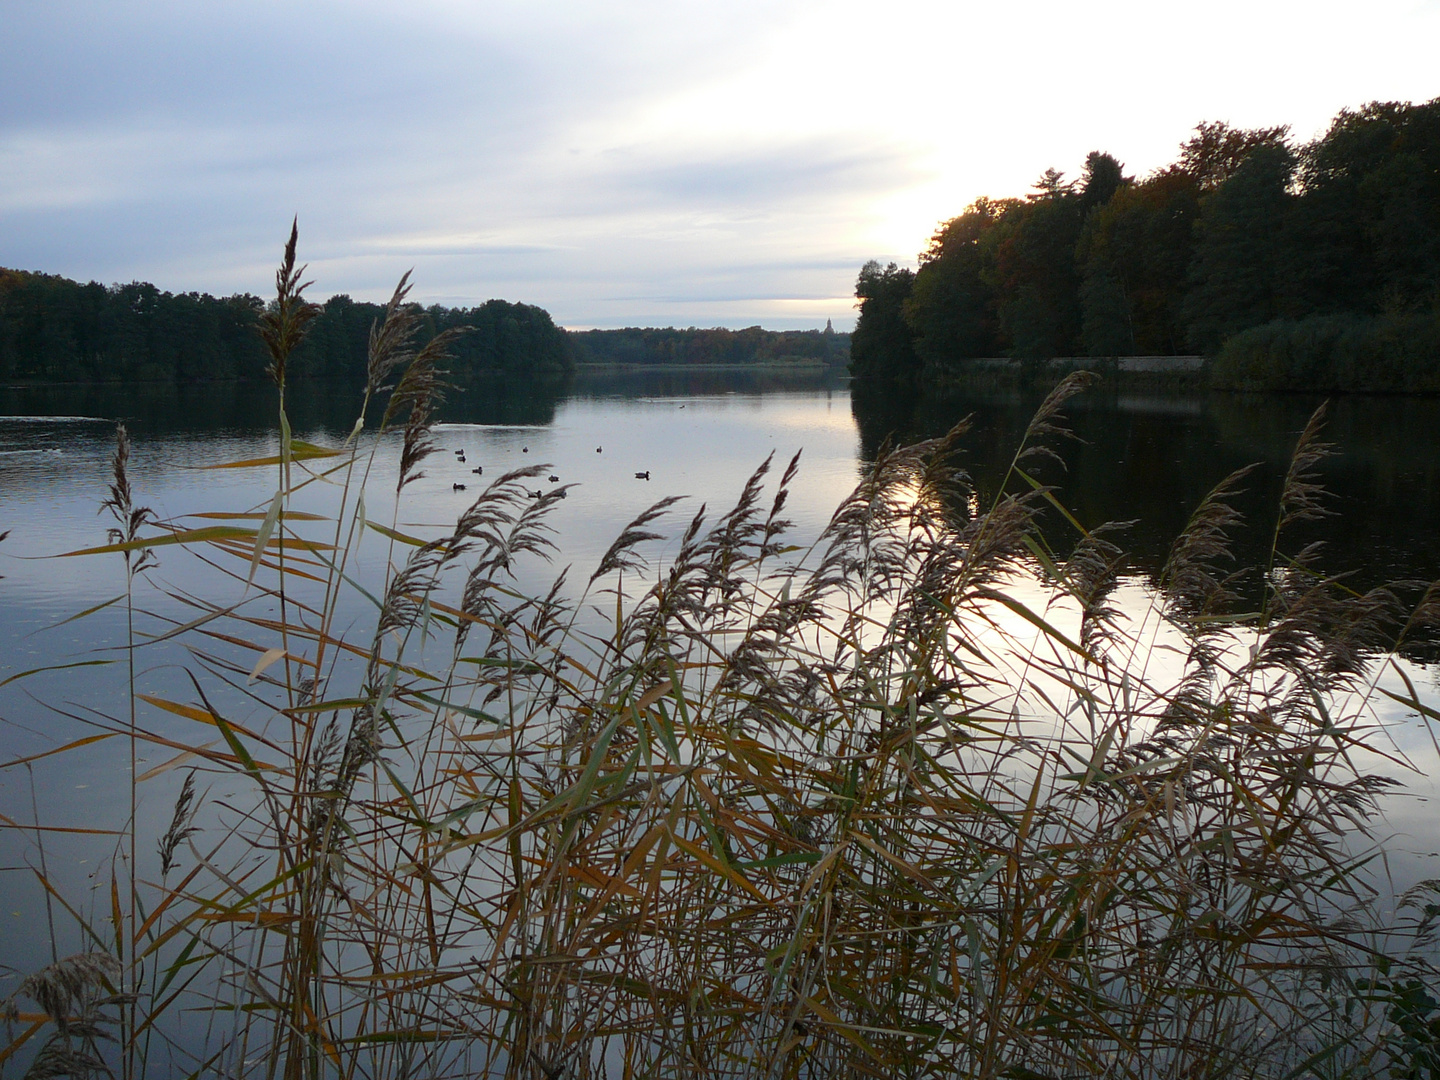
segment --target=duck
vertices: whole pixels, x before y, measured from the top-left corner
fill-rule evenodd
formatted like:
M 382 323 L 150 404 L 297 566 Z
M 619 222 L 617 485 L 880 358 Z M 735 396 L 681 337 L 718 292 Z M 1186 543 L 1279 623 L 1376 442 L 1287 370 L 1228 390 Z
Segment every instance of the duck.
M 466 463 L 466 458 L 463 450 L 462 451 L 457 452 L 457 462 L 462 464 Z
M 634 473 L 635 478 L 649 481 L 650 477 L 650 473 L 648 470 Z
M 455 491 L 466 491 L 466 485 L 458 483 L 454 483 L 451 488 Z
M 528 447 L 522 447 L 522 453 L 527 453 L 528 455 Z
M 527 489 L 527 493 L 530 498 L 539 499 L 543 497 L 543 491 L 539 490 L 529 491 Z
M 483 475 L 483 466 L 478 466 L 473 470 L 471 470 L 473 474 L 478 475 Z
M 600 454 L 602 451 L 602 447 L 598 446 L 597 445 L 595 453 Z

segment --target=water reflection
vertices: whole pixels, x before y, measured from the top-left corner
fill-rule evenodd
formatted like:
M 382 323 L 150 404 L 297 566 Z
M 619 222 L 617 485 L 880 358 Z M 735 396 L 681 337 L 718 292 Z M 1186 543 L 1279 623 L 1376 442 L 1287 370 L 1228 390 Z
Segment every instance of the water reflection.
M 0 387 L 0 416 L 76 416 L 124 419 L 136 435 L 170 436 L 178 432 L 273 431 L 277 427 L 275 387 L 263 382 L 230 382 L 193 385 L 151 384 L 30 387 Z M 478 379 L 456 382 L 447 388 L 440 412 L 441 420 L 500 425 L 546 425 L 554 422 L 557 405 L 575 392 L 573 375 L 529 379 Z M 363 385 L 346 381 L 312 380 L 293 384 L 287 396 L 287 412 L 293 429 L 348 434 L 358 414 L 363 392 Z M 371 424 L 379 423 L 379 408 L 371 407 Z
M 1252 525 L 1237 539 L 1238 554 L 1253 563 L 1266 555 L 1279 487 L 1294 441 L 1318 398 L 1190 393 L 1139 393 L 1102 385 L 1071 401 L 1066 410 L 1078 439 L 1060 447 L 1067 469 L 1037 463 L 1039 476 L 1060 488 L 1063 500 L 1088 527 L 1108 521 L 1132 521 L 1125 542 L 1133 569 L 1153 579 L 1189 514 L 1216 482 L 1233 470 L 1257 462 L 1239 504 Z M 718 440 L 752 468 L 773 447 L 779 430 L 818 423 L 815 403 L 823 398 L 825 426 L 841 421 L 848 391 L 839 372 L 682 370 L 596 370 L 544 380 L 489 380 L 466 383 L 449 390 L 439 418 L 448 423 L 552 428 L 564 407 L 575 423 L 596 433 L 627 431 L 640 416 L 655 418 L 653 446 L 633 445 L 634 470 L 663 461 L 685 466 L 690 432 Z M 1440 577 L 1440 402 L 1435 399 L 1348 397 L 1333 401 L 1326 436 L 1338 451 L 1321 468 L 1336 514 L 1308 534 L 1325 540 L 1321 564 L 1331 572 L 1356 572 L 1357 585 Z M 204 451 L 194 436 L 224 433 L 256 441 L 274 437 L 275 391 L 264 383 L 0 388 L 0 416 L 126 418 L 143 460 L 146 444 L 167 443 L 183 462 Z M 999 482 L 1042 394 L 1020 387 L 909 397 L 855 393 L 848 404 L 858 428 L 860 460 L 871 461 L 887 437 L 904 441 L 941 434 L 966 415 L 973 425 L 961 444 L 983 498 Z M 101 467 L 105 433 L 68 423 L 0 424 L 0 494 L 65 483 Z M 361 389 L 348 383 L 299 383 L 287 401 L 293 429 L 319 438 L 349 433 L 357 413 Z M 822 440 L 804 435 L 805 471 L 852 473 L 854 445 L 832 428 Z M 27 460 L 25 455 L 69 454 L 64 469 Z M 759 417 L 724 411 L 726 401 L 761 410 Z M 1065 530 L 1055 521 L 1049 531 L 1062 547 Z M 660 412 L 645 403 L 654 399 L 675 401 Z M 713 500 L 713 492 L 691 489 L 682 493 Z M 684 468 L 692 481 L 711 472 Z M 576 430 L 577 445 L 592 437 Z
M 1255 463 L 1238 503 L 1249 525 L 1236 538 L 1236 555 L 1244 564 L 1263 564 L 1268 554 L 1280 488 L 1296 438 L 1321 399 L 1304 396 L 1194 393 L 1135 393 L 1101 385 L 1073 399 L 1064 409 L 1077 439 L 1058 446 L 1066 468 L 1036 462 L 1040 478 L 1059 487 L 1061 499 L 1088 528 L 1110 521 L 1131 522 L 1122 541 L 1134 569 L 1154 581 L 1176 536 L 1210 489 L 1233 470 Z M 1402 580 L 1435 580 L 1440 573 L 1440 399 L 1355 397 L 1333 400 L 1324 437 L 1336 450 L 1319 471 L 1332 497 L 1333 516 L 1296 534 L 1291 547 L 1312 539 L 1324 540 L 1318 563 L 1328 573 L 1353 573 L 1357 589 Z M 973 426 L 960 443 L 983 499 L 1000 482 L 1043 392 L 1018 387 L 910 397 L 852 395 L 863 458 L 871 461 L 886 439 L 905 441 L 940 435 L 968 415 Z M 1066 535 L 1062 521 L 1051 521 L 1047 533 L 1058 541 Z
M 441 421 L 489 425 L 553 425 L 559 405 L 570 399 L 632 399 L 648 397 L 701 397 L 843 390 L 848 382 L 841 370 L 609 369 L 599 369 L 531 378 L 477 378 L 451 381 L 438 414 Z M 41 386 L 0 386 L 0 417 L 87 417 L 125 420 L 136 434 L 170 435 L 179 432 L 236 431 L 273 431 L 276 426 L 276 389 L 267 382 L 223 382 L 188 385 L 150 383 Z M 293 429 L 348 434 L 358 413 L 364 387 L 356 382 L 311 379 L 293 384 L 287 396 L 287 411 Z M 378 422 L 379 410 L 372 409 L 372 423 Z

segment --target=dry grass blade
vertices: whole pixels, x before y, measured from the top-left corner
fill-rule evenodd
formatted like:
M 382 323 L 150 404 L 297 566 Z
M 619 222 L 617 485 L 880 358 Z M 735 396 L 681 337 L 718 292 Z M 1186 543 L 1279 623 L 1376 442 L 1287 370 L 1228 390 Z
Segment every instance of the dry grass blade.
M 651 531 L 648 527 L 666 513 L 669 508 L 682 500 L 680 496 L 670 496 L 656 502 L 646 509 L 628 524 L 603 555 L 590 579 L 592 583 L 607 574 L 616 570 L 637 569 L 645 565 L 634 549 L 641 543 L 663 538 L 663 534 Z
M 411 287 L 409 270 L 400 279 L 387 305 L 383 322 L 371 327 L 368 345 L 365 392 L 367 397 L 380 393 L 394 369 L 409 362 L 413 356 L 410 344 L 420 323 L 420 315 L 407 301 Z
M 1285 479 L 1280 499 L 1280 517 L 1277 532 L 1282 532 L 1292 524 L 1319 519 L 1333 513 L 1323 505 L 1326 491 L 1318 481 L 1317 468 L 1322 461 L 1333 453 L 1333 446 L 1320 440 L 1328 411 L 1328 403 L 1322 403 L 1311 415 L 1296 444 Z
M 1183 531 L 1173 544 L 1160 575 L 1160 587 L 1179 613 L 1205 615 L 1225 610 L 1235 599 L 1231 574 L 1224 565 L 1233 562 L 1231 533 L 1243 524 L 1243 516 L 1231 505 L 1234 498 L 1243 492 L 1242 483 L 1256 466 L 1250 465 L 1232 472 L 1210 491 L 1191 515 Z
M 34 1002 L 64 1032 L 74 1017 L 89 1018 L 100 999 L 112 996 L 123 972 L 120 963 L 107 953 L 90 952 L 69 956 L 26 977 L 13 994 L 0 1005 L 0 1015 L 13 1019 L 18 1013 L 17 999 L 25 997 Z
M 443 401 L 444 372 L 437 366 L 449 358 L 449 344 L 466 331 L 462 327 L 439 333 L 413 356 L 391 396 L 382 420 L 382 431 L 403 415 L 405 423 L 397 491 L 425 475 L 417 470 L 421 462 L 435 452 L 437 448 L 430 437 L 436 407 Z
M 261 316 L 261 335 L 272 359 L 267 371 L 278 387 L 285 387 L 288 359 L 303 339 L 308 324 L 318 313 L 316 306 L 305 300 L 303 295 L 310 283 L 301 281 L 306 267 L 296 267 L 296 252 L 298 237 L 298 217 L 292 224 L 292 231 L 285 246 L 281 264 L 276 274 L 276 299 L 273 306 Z
M 193 770 L 187 774 L 174 808 L 170 825 L 158 843 L 158 851 L 160 855 L 162 878 L 167 876 L 176 864 L 176 851 L 180 844 L 201 830 L 192 823 L 196 808 L 193 804 L 195 795 Z
M 1073 434 L 1065 425 L 1065 420 L 1060 410 L 1067 401 L 1096 383 L 1099 377 L 1093 372 L 1079 370 L 1068 373 L 1049 393 L 1037 409 L 1026 429 L 1016 460 L 1017 464 L 1033 458 L 1045 457 L 1058 462 L 1063 466 L 1063 460 L 1045 443 L 1048 438 L 1074 438 Z

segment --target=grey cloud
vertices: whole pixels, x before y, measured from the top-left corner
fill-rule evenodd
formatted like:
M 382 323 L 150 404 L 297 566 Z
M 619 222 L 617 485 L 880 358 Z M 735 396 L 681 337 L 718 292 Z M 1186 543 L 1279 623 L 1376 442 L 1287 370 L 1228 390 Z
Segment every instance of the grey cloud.
M 616 13 L 583 3 L 535 9 L 499 0 L 493 18 L 458 19 L 437 8 L 400 12 L 389 5 L 9 2 L 0 41 L 0 264 L 106 281 L 151 280 L 165 288 L 263 292 L 292 213 L 319 292 L 383 298 L 403 269 L 415 267 L 418 296 L 471 304 L 495 295 L 542 304 L 568 323 L 633 324 L 648 317 L 683 322 L 823 324 L 825 315 L 776 314 L 775 303 L 846 294 L 858 257 L 828 238 L 846 208 L 911 181 L 903 149 L 873 140 L 842 145 L 811 135 L 735 146 L 733 138 L 698 134 L 690 146 L 625 142 L 625 118 L 646 103 L 738 69 L 768 17 L 795 7 L 793 0 L 737 0 L 724 9 L 641 0 Z
M 883 191 L 902 187 L 914 180 L 914 170 L 904 147 L 885 145 L 837 147 L 833 140 L 804 138 L 761 148 L 715 148 L 703 155 L 665 155 L 662 148 L 649 148 L 603 164 L 594 182 L 586 187 L 585 210 L 602 204 L 609 208 L 626 207 L 745 208 L 764 211 L 792 201 L 830 197 L 836 194 Z
M 208 123 L 242 120 L 264 122 L 296 117 L 345 117 L 349 127 L 403 119 L 418 97 L 436 101 L 461 78 L 468 103 L 492 99 L 509 107 L 542 94 L 541 66 L 491 40 L 424 37 L 419 26 L 405 20 L 373 18 L 358 7 L 342 19 L 318 5 L 228 4 L 224 5 L 87 3 L 63 0 L 55 3 L 20 3 L 7 11 L 7 45 L 0 45 L 0 93 L 9 104 L 0 122 L 5 127 L 115 119 L 138 116 L 197 117 Z

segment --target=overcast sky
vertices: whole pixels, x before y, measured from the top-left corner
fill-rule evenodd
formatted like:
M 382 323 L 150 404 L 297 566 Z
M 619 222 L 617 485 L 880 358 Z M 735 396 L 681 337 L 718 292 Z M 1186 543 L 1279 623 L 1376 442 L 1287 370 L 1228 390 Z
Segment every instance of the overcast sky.
M 830 0 L 621 0 L 336 2 L 0 0 L 0 265 L 106 282 L 148 280 L 168 289 L 265 293 L 293 213 L 317 295 L 383 299 L 403 270 L 414 267 L 417 298 L 467 307 L 494 296 L 540 304 L 567 326 L 680 325 L 850 326 L 856 270 L 866 258 L 912 262 L 936 226 L 978 196 L 1022 194 L 1048 165 L 1075 176 L 1089 149 L 1109 150 L 1137 174 L 1168 162 L 1196 121 L 1224 119 L 1245 126 L 1290 123 L 1301 139 L 1318 135 L 1338 109 L 1372 100 L 1426 100 L 1440 94 L 1440 0 L 1212 0 L 1204 4 L 1105 0 L 998 4 Z

